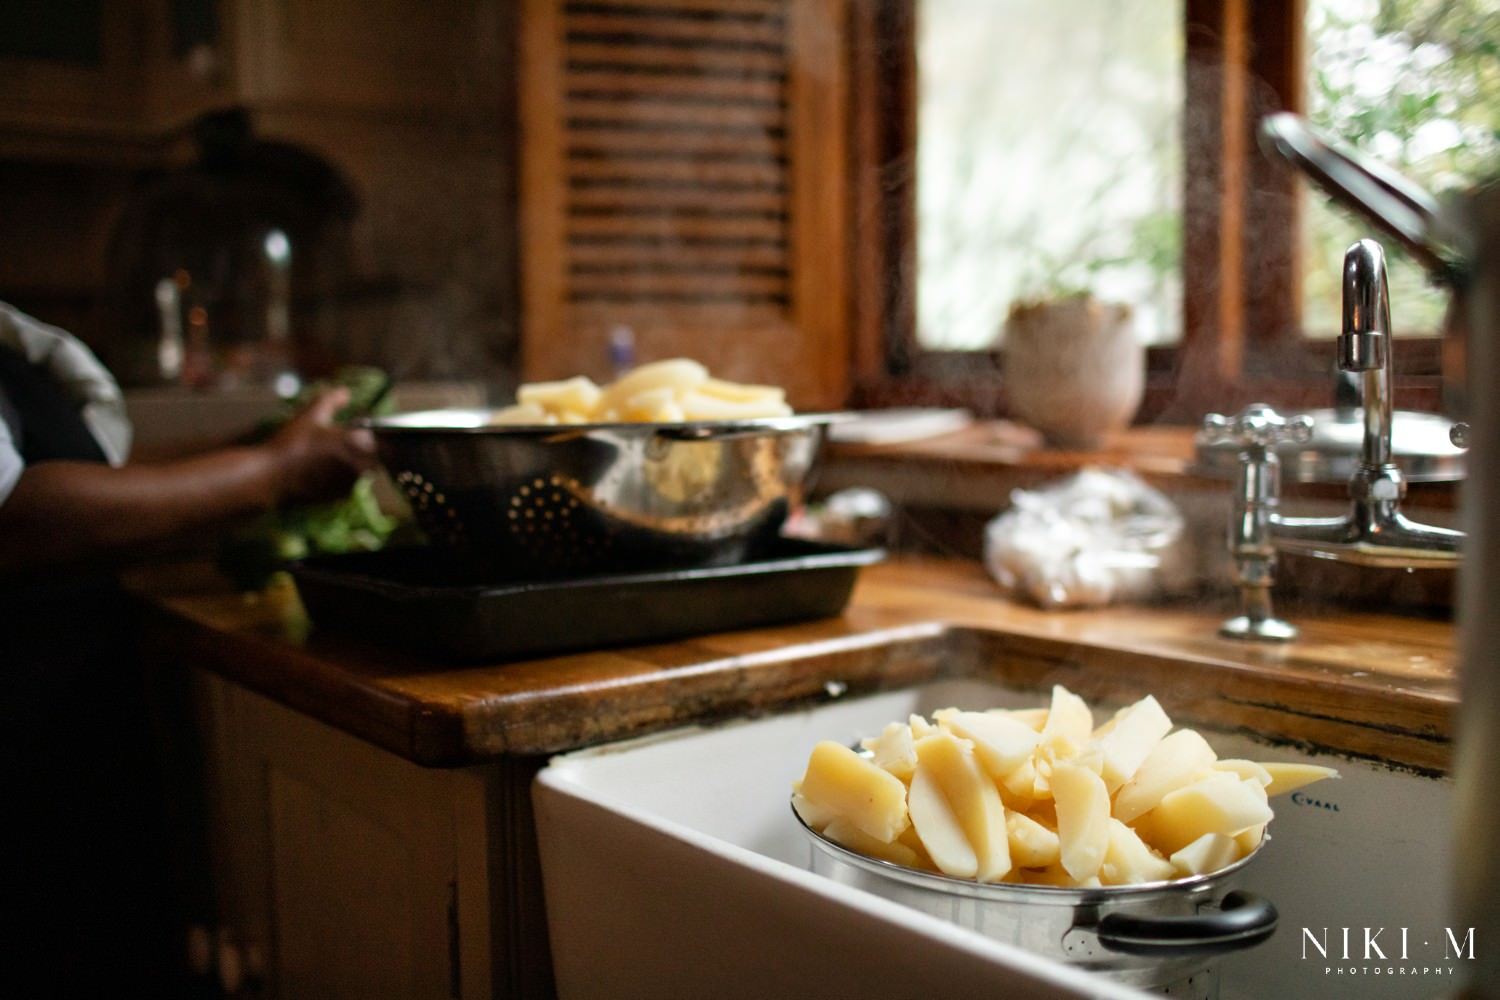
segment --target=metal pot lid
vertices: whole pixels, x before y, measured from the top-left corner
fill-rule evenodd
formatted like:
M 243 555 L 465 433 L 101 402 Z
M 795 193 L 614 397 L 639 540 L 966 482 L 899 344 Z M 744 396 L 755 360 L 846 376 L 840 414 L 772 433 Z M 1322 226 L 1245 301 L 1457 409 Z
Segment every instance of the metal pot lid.
M 1301 483 L 1346 483 L 1360 465 L 1363 436 L 1363 419 L 1359 410 L 1330 408 L 1305 411 L 1313 420 L 1312 438 L 1306 443 L 1286 442 L 1278 446 L 1277 453 L 1286 480 Z M 1392 448 L 1394 461 L 1410 482 L 1453 482 L 1463 480 L 1466 468 L 1465 451 L 1450 442 L 1451 421 L 1442 415 L 1410 411 L 1396 411 L 1392 421 Z M 1217 478 L 1233 478 L 1239 466 L 1239 446 L 1232 442 L 1208 442 L 1200 431 L 1195 440 L 1195 464 L 1190 472 Z

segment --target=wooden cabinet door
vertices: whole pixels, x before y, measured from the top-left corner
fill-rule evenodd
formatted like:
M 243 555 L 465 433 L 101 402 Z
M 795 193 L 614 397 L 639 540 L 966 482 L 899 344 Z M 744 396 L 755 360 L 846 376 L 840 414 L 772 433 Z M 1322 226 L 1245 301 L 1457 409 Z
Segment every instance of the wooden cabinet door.
M 676 0 L 668 6 L 643 0 L 525 0 L 520 33 L 522 378 L 530 380 L 582 374 L 609 379 L 611 331 L 624 326 L 633 331 L 636 361 L 691 355 L 727 379 L 782 384 L 800 409 L 841 406 L 848 392 L 850 347 L 847 317 L 844 0 Z
M 541 998 L 552 995 L 552 976 L 534 854 L 528 787 L 535 764 L 449 770 L 421 768 L 204 671 L 192 673 L 196 726 L 203 743 L 208 845 L 220 936 L 241 955 L 234 964 L 258 978 L 265 996 L 276 998 L 491 997 Z

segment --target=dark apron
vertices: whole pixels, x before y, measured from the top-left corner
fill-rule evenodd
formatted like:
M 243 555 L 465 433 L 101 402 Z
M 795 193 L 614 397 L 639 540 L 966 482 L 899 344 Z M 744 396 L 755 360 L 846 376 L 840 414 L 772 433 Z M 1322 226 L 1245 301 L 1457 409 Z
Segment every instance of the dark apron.
M 170 850 L 160 774 L 130 604 L 108 573 L 100 569 L 0 580 L 0 796 L 7 819 L 0 826 L 0 903 L 11 915 L 0 946 L 0 992 L 18 996 L 112 996 L 140 986 L 157 995 L 179 995 L 179 894 L 166 854 Z M 12 349 L 0 345 L 0 411 L 27 466 L 61 460 L 103 462 L 106 458 L 81 418 L 78 404 L 56 383 Z

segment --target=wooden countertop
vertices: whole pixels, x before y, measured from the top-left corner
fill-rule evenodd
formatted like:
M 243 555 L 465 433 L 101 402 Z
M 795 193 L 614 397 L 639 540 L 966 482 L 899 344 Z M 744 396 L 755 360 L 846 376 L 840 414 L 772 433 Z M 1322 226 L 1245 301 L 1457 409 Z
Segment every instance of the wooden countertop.
M 1216 627 L 1231 609 L 1201 604 L 1048 612 L 1010 603 L 976 562 L 900 557 L 863 569 L 843 615 L 816 621 L 699 636 L 672 642 L 506 663 L 454 666 L 387 649 L 350 634 L 310 626 L 298 602 L 236 595 L 206 563 L 164 564 L 134 573 L 126 583 L 147 605 L 145 643 L 155 662 L 197 665 L 421 765 L 451 768 L 509 755 L 543 755 L 684 725 L 717 721 L 946 677 L 989 676 L 1041 694 L 1057 681 L 1092 699 L 1128 701 L 1152 692 L 1179 722 L 1233 729 L 1380 760 L 1430 773 L 1447 772 L 1455 697 L 1456 633 L 1447 621 L 1342 612 L 1299 618 L 1303 637 L 1285 646 L 1258 646 L 1217 638 Z

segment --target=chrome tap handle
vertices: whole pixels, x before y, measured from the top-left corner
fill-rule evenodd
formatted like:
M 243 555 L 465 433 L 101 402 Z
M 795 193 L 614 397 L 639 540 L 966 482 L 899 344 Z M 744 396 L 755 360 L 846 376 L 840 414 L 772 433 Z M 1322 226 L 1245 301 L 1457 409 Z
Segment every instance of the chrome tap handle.
M 1232 514 L 1227 537 L 1229 550 L 1233 560 L 1244 613 L 1225 622 L 1219 632 L 1226 637 L 1270 641 L 1286 641 L 1296 637 L 1297 628 L 1273 614 L 1270 592 L 1274 579 L 1275 549 L 1270 530 L 1280 500 L 1280 462 L 1275 449 L 1283 442 L 1307 442 L 1312 436 L 1312 419 L 1304 414 L 1286 420 L 1265 404 L 1255 402 L 1233 417 L 1210 413 L 1203 422 L 1204 436 L 1211 442 L 1235 443 L 1239 450 L 1239 465 L 1234 490 Z
M 1311 417 L 1304 414 L 1288 419 L 1283 418 L 1271 407 L 1262 403 L 1253 403 L 1232 418 L 1217 414 L 1209 414 L 1204 418 L 1203 431 L 1210 442 L 1230 442 L 1238 445 L 1243 449 L 1273 449 L 1277 445 L 1288 441 L 1302 443 L 1310 440 L 1313 426 Z

